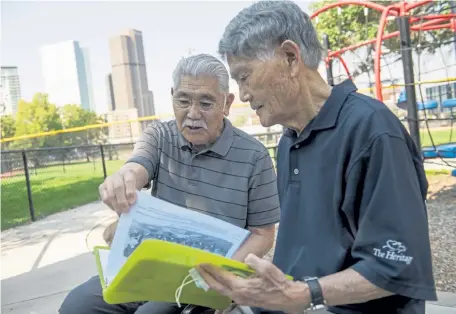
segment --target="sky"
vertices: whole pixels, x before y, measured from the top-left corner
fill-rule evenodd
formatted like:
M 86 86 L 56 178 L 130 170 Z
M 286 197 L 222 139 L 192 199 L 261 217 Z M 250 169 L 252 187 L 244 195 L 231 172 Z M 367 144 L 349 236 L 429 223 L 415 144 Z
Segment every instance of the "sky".
M 154 1 L 29 1 L 15 1 L 2 1 L 1 17 L 2 33 L 1 58 L 2 65 L 17 66 L 19 72 L 22 98 L 29 101 L 35 92 L 45 92 L 41 68 L 40 50 L 41 46 L 68 40 L 78 40 L 81 47 L 88 48 L 91 68 L 93 95 L 97 112 L 102 113 L 107 111 L 107 91 L 105 78 L 110 71 L 109 38 L 115 36 L 123 30 L 132 28 L 142 31 L 147 69 L 149 88 L 154 94 L 156 114 L 162 114 L 171 112 L 170 88 L 172 83 L 171 74 L 180 58 L 189 54 L 190 48 L 194 54 L 202 52 L 216 55 L 217 44 L 226 24 L 241 10 L 253 2 L 247 1 L 168 1 L 164 2 Z M 297 2 L 307 12 L 309 2 Z M 237 88 L 232 80 L 232 87 Z

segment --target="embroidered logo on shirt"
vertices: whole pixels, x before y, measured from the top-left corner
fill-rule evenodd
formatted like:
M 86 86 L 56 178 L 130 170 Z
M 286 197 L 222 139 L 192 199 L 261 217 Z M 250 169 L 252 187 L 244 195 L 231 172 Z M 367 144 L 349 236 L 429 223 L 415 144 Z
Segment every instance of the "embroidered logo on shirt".
M 404 254 L 407 250 L 406 246 L 398 241 L 392 240 L 388 240 L 384 246 L 383 245 L 381 249 L 377 248 L 373 248 L 373 254 L 378 257 L 393 261 L 405 262 L 408 266 L 412 262 L 413 258 Z

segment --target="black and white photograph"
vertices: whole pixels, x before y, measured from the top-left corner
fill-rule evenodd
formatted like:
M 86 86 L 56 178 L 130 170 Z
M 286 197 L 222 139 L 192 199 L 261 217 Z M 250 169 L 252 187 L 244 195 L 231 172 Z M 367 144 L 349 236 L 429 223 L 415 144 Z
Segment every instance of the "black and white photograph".
M 209 235 L 176 228 L 169 226 L 164 226 L 141 223 L 135 220 L 133 220 L 129 229 L 128 236 L 123 253 L 125 257 L 129 257 L 139 244 L 145 239 L 156 239 L 180 244 L 207 251 L 219 255 L 226 256 L 233 244 L 230 242 L 217 237 L 214 237 Z

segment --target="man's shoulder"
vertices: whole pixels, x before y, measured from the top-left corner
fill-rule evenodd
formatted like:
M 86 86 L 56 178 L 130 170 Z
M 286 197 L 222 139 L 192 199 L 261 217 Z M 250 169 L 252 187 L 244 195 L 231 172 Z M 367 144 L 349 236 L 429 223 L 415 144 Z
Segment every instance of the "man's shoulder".
M 232 148 L 242 151 L 245 151 L 245 153 L 250 153 L 256 156 L 260 156 L 268 153 L 268 151 L 264 144 L 257 139 L 253 136 L 238 128 L 233 126 L 233 141 Z
M 405 138 L 406 134 L 405 128 L 399 119 L 386 105 L 386 104 L 372 97 L 358 93 L 351 93 L 347 98 L 341 110 L 339 118 L 339 127 L 349 131 L 350 129 L 358 134 L 362 132 L 365 136 L 374 137 L 383 134 L 389 134 L 396 137 Z

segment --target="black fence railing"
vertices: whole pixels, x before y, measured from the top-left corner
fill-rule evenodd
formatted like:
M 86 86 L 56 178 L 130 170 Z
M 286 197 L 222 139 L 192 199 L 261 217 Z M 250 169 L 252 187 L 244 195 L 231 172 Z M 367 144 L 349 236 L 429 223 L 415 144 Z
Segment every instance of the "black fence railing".
M 98 187 L 106 177 L 119 169 L 131 154 L 134 143 L 125 144 L 110 144 L 55 147 L 21 150 L 1 150 L 1 217 L 2 229 L 36 220 L 47 215 L 79 206 L 98 200 Z M 255 137 L 265 144 L 268 149 L 275 165 L 276 153 L 276 146 L 281 133 L 266 133 L 264 134 L 255 134 Z
M 45 216 L 63 210 L 72 208 L 98 200 L 98 187 L 103 181 L 105 177 L 120 168 L 132 151 L 133 143 L 128 144 L 106 145 L 92 145 L 44 148 L 38 149 L 1 151 L 1 209 L 2 215 L 1 220 L 3 229 Z

